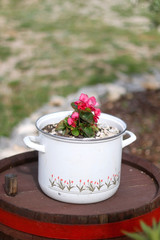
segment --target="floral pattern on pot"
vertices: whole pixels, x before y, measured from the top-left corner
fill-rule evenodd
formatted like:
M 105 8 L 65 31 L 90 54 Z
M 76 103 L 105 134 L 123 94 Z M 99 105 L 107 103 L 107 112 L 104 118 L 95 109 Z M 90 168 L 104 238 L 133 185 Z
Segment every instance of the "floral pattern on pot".
M 49 187 L 54 189 L 70 192 L 80 192 L 78 193 L 86 192 L 86 191 L 91 193 L 96 192 L 105 191 L 115 187 L 119 184 L 120 180 L 120 173 L 116 174 L 111 175 L 113 176 L 109 176 L 105 179 L 98 179 L 97 181 L 93 181 L 88 179 L 85 181 L 81 179 L 79 180 L 78 184 L 76 183 L 72 180 L 71 179 L 67 180 L 61 178 L 60 176 L 56 177 L 52 174 L 50 178 L 49 179 L 50 184 Z M 74 190 L 74 191 L 71 190 L 75 189 Z

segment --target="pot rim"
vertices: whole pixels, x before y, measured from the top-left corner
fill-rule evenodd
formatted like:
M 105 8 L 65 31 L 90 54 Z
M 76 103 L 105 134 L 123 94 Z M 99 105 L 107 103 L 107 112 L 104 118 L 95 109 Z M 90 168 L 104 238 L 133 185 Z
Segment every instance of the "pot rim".
M 40 128 L 39 129 L 38 124 L 39 120 L 45 117 L 60 113 L 67 113 L 69 114 L 73 112 L 74 111 L 57 111 L 59 112 L 55 112 L 47 114 L 46 114 L 40 117 L 36 120 L 35 125 L 38 131 L 47 136 L 48 137 L 58 140 L 64 141 L 85 142 L 99 142 L 111 140 L 115 140 L 114 139 L 119 137 L 125 133 L 127 129 L 127 124 L 121 119 L 113 115 L 105 113 L 101 113 L 101 117 L 103 120 L 103 115 L 107 115 L 112 118 L 116 120 L 118 121 L 116 122 L 121 122 L 123 124 L 124 128 L 121 132 L 113 136 L 101 138 L 96 139 L 94 138 L 82 138 L 70 137 L 55 135 L 53 135 L 49 133 L 45 132 Z

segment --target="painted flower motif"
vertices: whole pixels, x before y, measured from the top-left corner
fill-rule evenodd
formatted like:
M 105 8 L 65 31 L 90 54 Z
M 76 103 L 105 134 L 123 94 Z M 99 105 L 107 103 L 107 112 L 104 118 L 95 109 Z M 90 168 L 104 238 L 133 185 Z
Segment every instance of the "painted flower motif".
M 106 180 L 100 178 L 99 181 L 97 178 L 97 181 L 93 180 L 86 179 L 86 183 L 83 179 L 78 180 L 78 183 L 75 182 L 71 179 L 66 180 L 62 178 L 59 175 L 57 178 L 53 178 L 52 176 L 53 174 L 49 175 L 51 176 L 49 180 L 50 184 L 51 187 L 54 188 L 56 188 L 55 187 L 65 191 L 72 191 L 73 188 L 78 190 L 79 192 L 90 191 L 90 192 L 101 191 L 101 189 L 105 190 L 106 187 L 107 191 L 109 188 L 114 187 L 119 183 L 120 177 L 119 179 L 119 174 L 113 174 L 112 176 L 108 176 L 106 179 Z

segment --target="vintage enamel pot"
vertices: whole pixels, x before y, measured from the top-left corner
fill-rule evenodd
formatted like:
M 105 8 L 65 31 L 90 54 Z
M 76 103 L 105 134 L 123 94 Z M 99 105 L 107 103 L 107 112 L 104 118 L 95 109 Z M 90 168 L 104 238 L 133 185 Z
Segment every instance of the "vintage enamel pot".
M 100 139 L 86 138 L 72 138 L 55 135 L 51 135 L 41 130 L 47 125 L 57 123 L 72 113 L 69 111 L 60 112 L 46 115 L 38 119 L 36 123 L 36 126 L 39 132 L 39 136 L 28 136 L 24 138 L 24 141 L 27 146 L 38 151 L 39 151 L 38 168 L 38 178 L 39 184 L 44 193 L 50 197 L 63 202 L 82 204 L 93 203 L 105 200 L 115 194 L 119 186 L 120 182 L 121 169 L 122 149 L 136 140 L 136 136 L 131 132 L 126 130 L 126 123 L 117 117 L 102 113 L 99 119 L 99 123 L 105 123 L 110 126 L 116 127 L 119 129 L 120 133 L 112 137 Z M 127 139 L 123 140 L 123 136 L 127 134 L 128 135 Z

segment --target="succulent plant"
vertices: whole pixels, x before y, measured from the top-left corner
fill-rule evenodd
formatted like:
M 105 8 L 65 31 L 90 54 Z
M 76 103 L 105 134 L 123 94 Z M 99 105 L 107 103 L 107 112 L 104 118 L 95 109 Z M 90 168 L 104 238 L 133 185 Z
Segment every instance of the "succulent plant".
M 140 224 L 142 231 L 137 233 L 133 233 L 125 232 L 124 230 L 125 235 L 126 235 L 132 239 L 137 240 L 160 240 L 160 222 L 158 223 L 157 224 L 155 219 L 153 219 L 153 222 L 151 227 L 146 224 L 142 221 L 141 220 Z
M 98 128 L 97 124 L 99 117 L 101 113 L 100 109 L 95 107 L 98 105 L 98 104 L 96 100 L 93 96 L 89 98 L 88 95 L 82 93 L 80 96 L 79 100 L 75 102 L 72 102 L 71 105 L 74 110 L 71 115 L 62 120 L 57 124 L 56 129 L 57 132 L 65 136 L 86 137 L 95 137 L 95 136 L 99 129 Z

